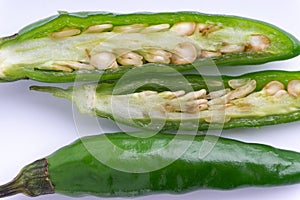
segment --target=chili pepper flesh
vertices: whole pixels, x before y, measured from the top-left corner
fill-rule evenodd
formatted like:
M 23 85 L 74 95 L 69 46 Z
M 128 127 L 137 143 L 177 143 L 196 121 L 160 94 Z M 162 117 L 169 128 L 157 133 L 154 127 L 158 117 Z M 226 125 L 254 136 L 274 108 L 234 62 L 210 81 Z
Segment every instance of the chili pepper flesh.
M 117 79 L 133 67 L 148 67 L 159 64 L 166 64 L 180 71 L 193 69 L 193 63 L 203 63 L 207 60 L 213 60 L 218 66 L 227 65 L 240 65 L 257 64 L 291 58 L 299 55 L 300 51 L 299 41 L 289 34 L 272 25 L 259 21 L 233 16 L 211 15 L 193 12 L 159 13 L 112 14 L 108 13 L 68 13 L 64 12 L 28 26 L 23 29 L 16 35 L 4 38 L 0 44 L 0 80 L 9 81 L 26 78 L 48 82 L 67 82 L 77 80 L 96 80 L 101 74 L 103 79 Z
M 112 197 L 145 195 L 155 193 L 181 193 L 203 188 L 224 189 L 231 189 L 249 186 L 269 186 L 291 184 L 300 182 L 300 154 L 295 152 L 277 149 L 266 145 L 245 143 L 229 139 L 207 136 L 177 135 L 159 134 L 146 138 L 138 137 L 146 134 L 140 131 L 133 136 L 122 133 L 118 133 L 85 137 L 68 146 L 62 148 L 46 158 L 37 161 L 25 167 L 15 180 L 10 183 L 0 187 L 0 198 L 17 193 L 24 193 L 31 196 L 53 193 L 59 193 L 74 196 L 91 195 Z M 128 169 L 148 169 L 156 163 L 167 162 L 174 159 L 169 165 L 158 169 L 137 173 L 115 169 L 97 160 L 96 154 L 106 155 L 108 159 Z M 213 146 L 212 150 L 203 158 L 199 158 L 201 146 L 205 143 Z M 183 152 L 177 159 L 174 152 Z M 108 143 L 113 144 L 115 148 L 107 148 Z M 173 142 L 174 146 L 167 146 Z M 45 178 L 45 170 L 47 177 Z
M 86 84 L 63 89 L 53 87 L 37 86 L 32 86 L 31 89 L 51 93 L 55 96 L 69 99 L 76 105 L 81 113 L 108 118 L 125 124 L 142 128 L 169 131 L 177 130 L 179 127 L 184 130 L 206 130 L 210 128 L 214 129 L 244 127 L 257 127 L 267 125 L 271 125 L 295 121 L 300 119 L 300 89 L 300 72 L 273 71 L 261 71 L 236 77 L 222 76 L 223 80 L 220 84 L 223 88 L 213 91 L 209 91 L 208 84 L 216 84 L 212 76 L 207 83 L 200 75 L 186 75 L 185 77 L 189 85 L 181 81 L 181 79 L 175 76 L 164 76 L 152 78 L 142 78 L 125 82 L 121 86 L 116 89 L 116 83 Z M 174 85 L 174 91 L 165 90 L 164 83 Z M 131 93 L 132 89 L 137 85 L 144 85 L 138 91 Z M 157 122 L 156 126 L 148 126 L 151 120 Z

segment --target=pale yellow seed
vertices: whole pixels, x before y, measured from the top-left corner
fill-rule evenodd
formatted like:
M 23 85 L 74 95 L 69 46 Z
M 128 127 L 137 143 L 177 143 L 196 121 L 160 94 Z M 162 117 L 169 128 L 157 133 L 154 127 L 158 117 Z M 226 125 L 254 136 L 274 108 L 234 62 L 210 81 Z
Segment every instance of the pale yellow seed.
M 117 58 L 117 62 L 122 65 L 129 66 L 139 66 L 143 65 L 143 57 L 140 55 L 134 52 L 128 52 L 126 53 L 121 55 Z
M 177 93 L 176 93 L 170 91 L 167 91 L 163 92 L 159 92 L 161 93 L 157 94 L 165 99 L 173 99 L 177 97 Z
M 171 27 L 170 31 L 174 32 L 179 35 L 182 36 L 188 36 L 192 35 L 195 31 L 196 27 L 196 23 L 194 22 L 178 22 L 180 23 L 176 23 Z
M 66 66 L 68 67 L 76 70 L 85 69 L 91 70 L 95 68 L 94 67 L 88 64 L 83 63 L 75 61 L 59 61 L 54 63 L 58 65 Z
M 206 90 L 204 89 L 200 89 L 202 90 L 187 93 L 187 94 L 181 97 L 180 98 L 181 101 L 188 101 L 201 98 L 205 97 L 206 93 Z
M 246 96 L 255 90 L 256 86 L 256 81 L 254 80 L 250 80 L 246 85 L 239 87 L 234 90 L 229 92 L 221 97 L 215 98 L 209 101 L 208 103 L 210 106 L 215 105 L 225 105 L 229 103 L 229 101 L 234 99 L 241 98 Z
M 208 105 L 206 104 L 201 104 L 199 105 L 195 105 L 188 107 L 183 110 L 181 110 L 181 112 L 192 113 L 196 113 L 201 111 L 206 110 L 208 109 Z
M 115 69 L 119 68 L 119 66 L 117 62 L 115 61 L 107 68 L 110 69 Z
M 98 69 L 102 69 L 113 68 L 117 67 L 116 64 L 116 58 L 114 54 L 110 52 L 103 52 L 90 56 L 90 64 L 96 68 Z
M 201 110 L 208 108 L 207 101 L 206 99 L 199 99 L 191 101 L 183 101 L 179 99 L 175 98 L 177 99 L 173 99 L 167 103 L 166 104 L 167 110 L 172 111 L 177 111 L 191 113 L 199 112 Z
M 146 90 L 148 91 L 143 91 L 139 94 L 142 94 L 144 96 L 149 96 L 157 94 L 159 92 L 154 91 Z
M 111 24 L 96 24 L 98 25 L 93 25 L 87 28 L 85 32 L 90 33 L 99 33 L 110 29 L 114 26 Z
M 253 34 L 255 35 L 251 35 L 249 39 L 249 43 L 247 47 L 247 50 L 250 51 L 255 51 L 259 52 L 263 51 L 268 47 L 270 46 L 270 42 L 269 38 L 266 37 L 266 36 L 258 34 Z
M 207 110 L 208 109 L 208 105 L 206 104 L 202 104 L 198 106 L 199 110 L 200 111 Z
M 173 53 L 171 59 L 172 63 L 177 64 L 187 64 L 191 63 L 195 61 L 197 57 L 197 50 L 195 46 L 191 43 L 189 42 L 186 42 L 178 44 L 174 51 L 171 53 Z
M 239 52 L 243 52 L 245 50 L 245 46 L 241 45 L 231 44 L 226 44 L 225 46 L 221 47 L 220 52 L 222 53 L 226 53 L 224 54 L 228 53 Z
M 224 89 L 220 90 L 211 92 L 207 95 L 207 98 L 212 99 L 218 98 L 223 96 L 227 94 L 229 91 L 230 93 L 230 89 Z
M 185 103 L 185 105 L 190 106 L 197 106 L 203 104 L 207 104 L 208 100 L 204 99 L 196 99 L 198 100 L 189 101 Z
M 275 93 L 277 94 L 274 94 L 274 97 L 279 98 L 284 97 L 282 96 L 288 95 L 288 92 L 285 90 L 280 90 Z
M 274 95 L 279 91 L 284 89 L 284 85 L 281 82 L 277 81 L 273 81 L 269 82 L 263 89 L 263 92 L 267 95 L 272 96 Z
M 54 65 L 52 66 L 47 69 L 55 70 L 56 71 L 60 71 L 71 72 L 74 70 L 70 68 L 70 67 L 58 65 Z
M 211 99 L 212 100 L 208 101 L 208 105 L 210 106 L 219 105 L 224 105 L 228 103 L 230 99 L 229 100 L 230 93 L 229 93 L 225 95 L 217 98 Z
M 244 97 L 246 96 L 255 90 L 256 86 L 256 81 L 254 80 L 252 80 L 247 83 L 247 84 L 232 91 L 228 94 L 229 96 L 229 100 L 231 100 Z
M 74 36 L 79 34 L 82 32 L 78 29 L 66 29 L 56 32 L 54 32 L 50 35 L 54 38 L 62 38 Z
M 173 93 L 175 96 L 176 97 L 180 97 L 184 95 L 185 95 L 185 91 L 184 90 L 180 90 L 180 91 L 173 92 Z
M 158 32 L 167 31 L 170 27 L 170 25 L 168 24 L 159 24 L 155 25 L 152 25 L 148 27 L 147 27 L 140 32 L 142 33 L 151 33 Z
M 198 23 L 197 25 L 197 29 L 199 32 L 203 32 L 206 28 L 207 30 L 208 24 Z
M 288 85 L 288 93 L 293 96 L 297 97 L 300 96 L 300 80 L 293 80 L 289 82 Z
M 170 59 L 172 55 L 171 53 L 163 50 L 157 49 L 153 49 L 151 50 L 147 50 L 147 51 L 144 56 L 145 60 L 148 62 L 152 63 L 156 63 L 169 64 L 170 63 Z
M 199 33 L 203 35 L 207 35 L 213 32 L 220 30 L 222 27 L 220 25 L 206 24 L 201 23 L 197 24 L 197 26 L 196 31 L 197 29 Z
M 235 89 L 242 86 L 246 85 L 251 80 L 250 78 L 247 78 L 243 79 L 233 79 L 228 81 L 228 85 L 233 89 Z
M 116 26 L 113 28 L 113 32 L 119 32 L 134 33 L 140 32 L 143 28 L 144 30 L 145 24 L 132 24 L 132 25 Z
M 204 58 L 208 58 L 217 57 L 222 55 L 222 53 L 218 51 L 212 51 L 202 50 L 199 56 L 199 57 Z

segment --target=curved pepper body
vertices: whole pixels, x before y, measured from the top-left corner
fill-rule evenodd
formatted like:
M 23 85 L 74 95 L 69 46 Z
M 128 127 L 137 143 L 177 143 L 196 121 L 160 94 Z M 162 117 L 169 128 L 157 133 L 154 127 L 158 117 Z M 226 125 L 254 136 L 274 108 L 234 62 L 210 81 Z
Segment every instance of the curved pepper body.
M 234 77 L 230 76 L 214 77 L 216 76 L 185 75 L 180 77 L 155 73 L 153 76 L 134 77 L 112 83 L 88 84 L 71 87 L 65 90 L 60 88 L 31 86 L 31 89 L 51 93 L 55 96 L 70 99 L 77 107 L 81 113 L 108 118 L 132 126 L 159 131 L 189 130 L 194 131 L 199 131 L 211 129 L 225 129 L 241 127 L 258 127 L 267 125 L 271 125 L 296 121 L 300 119 L 300 96 L 299 92 L 300 72 L 273 71 L 262 71 Z
M 131 133 L 131 136 L 121 133 L 91 136 L 80 139 L 70 145 L 64 147 L 42 160 L 36 161 L 47 163 L 46 168 L 48 179 L 51 183 L 52 191 L 49 191 L 49 183 L 42 185 L 40 195 L 54 192 L 74 196 L 81 195 L 112 196 L 132 196 L 159 193 L 181 193 L 203 188 L 224 189 L 231 189 L 249 186 L 270 186 L 296 183 L 300 181 L 300 153 L 277 149 L 269 146 L 258 144 L 250 144 L 228 139 L 211 136 L 202 136 L 157 134 L 148 138 L 144 137 L 146 133 Z M 212 147 L 208 153 L 200 149 L 204 144 Z M 108 163 L 118 163 L 118 169 L 111 167 Z M 165 162 L 170 164 L 157 168 L 155 166 Z M 102 155 L 105 162 L 100 162 L 97 156 Z M 37 165 L 36 162 L 24 168 L 26 169 Z M 0 194 L 4 194 L 5 189 L 0 187 Z M 18 192 L 25 192 L 24 187 Z M 27 180 L 32 178 L 32 176 L 27 176 Z M 32 173 L 39 177 L 38 173 Z
M 211 15 L 194 12 L 156 13 L 144 13 L 122 14 L 86 12 L 78 13 L 69 13 L 63 12 L 58 15 L 45 19 L 24 28 L 18 34 L 2 39 L 0 43 L 0 81 L 10 81 L 27 78 L 47 82 L 62 82 L 98 80 L 100 75 L 103 79 L 117 79 L 136 66 L 143 67 L 150 67 L 154 65 L 164 64 L 179 71 L 194 69 L 194 65 L 200 66 L 210 61 L 218 66 L 229 65 L 241 65 L 258 64 L 273 61 L 287 59 L 297 56 L 300 52 L 299 41 L 288 33 L 274 26 L 264 22 L 235 16 Z M 186 49 L 190 52 L 187 56 L 180 50 Z

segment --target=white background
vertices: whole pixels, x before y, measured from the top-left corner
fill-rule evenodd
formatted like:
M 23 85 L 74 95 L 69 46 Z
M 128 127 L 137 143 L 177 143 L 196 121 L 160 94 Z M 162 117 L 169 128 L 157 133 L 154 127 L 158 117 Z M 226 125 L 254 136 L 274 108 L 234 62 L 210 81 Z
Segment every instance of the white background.
M 0 84 L 0 184 L 3 184 L 13 178 L 23 166 L 37 159 L 48 155 L 57 149 L 73 141 L 79 137 L 73 118 L 72 104 L 66 100 L 53 97 L 48 94 L 35 92 L 28 89 L 30 85 L 44 85 L 42 83 L 27 80 Z M 10 0 L 0 0 L 0 37 L 13 34 L 26 25 L 37 20 L 56 14 L 57 10 L 76 11 L 108 11 L 122 13 L 148 11 L 158 12 L 163 11 L 196 11 L 208 13 L 238 15 L 257 19 L 272 23 L 286 30 L 300 39 L 299 13 L 300 9 L 300 0 L 273 1 L 251 0 L 212 0 L 208 1 L 202 0 L 193 1 L 189 0 L 180 1 L 172 0 L 118 0 L 103 1 L 87 0 L 28 0 L 24 1 Z M 295 200 L 300 198 L 300 184 L 296 185 L 265 188 L 246 188 L 227 191 L 207 190 L 201 190 L 181 195 L 155 195 L 135 198 L 139 200 L 162 199 L 217 199 L 232 200 L 237 199 L 241 200 L 250 199 L 274 200 L 281 199 Z M 300 151 L 300 122 L 294 122 L 270 127 L 239 129 L 224 131 L 222 136 L 240 139 L 244 141 L 264 143 L 280 148 Z M 295 70 L 300 69 L 300 57 L 286 61 L 276 62 L 257 66 L 239 67 L 222 67 L 222 72 L 227 73 L 232 72 L 239 73 L 265 69 L 276 69 Z M 36 198 L 47 200 L 53 199 L 60 200 L 73 198 L 60 195 L 49 195 Z M 31 199 L 23 195 L 17 195 L 8 199 L 20 200 Z M 111 131 L 114 127 L 111 122 L 104 120 Z M 82 198 L 88 200 L 101 198 L 87 196 Z

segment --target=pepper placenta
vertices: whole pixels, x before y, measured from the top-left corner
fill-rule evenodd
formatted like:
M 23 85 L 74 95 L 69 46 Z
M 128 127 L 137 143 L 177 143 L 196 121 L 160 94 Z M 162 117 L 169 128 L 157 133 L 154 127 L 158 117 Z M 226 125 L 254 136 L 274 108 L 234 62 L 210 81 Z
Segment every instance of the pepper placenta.
M 174 135 L 170 134 L 157 134 L 151 137 L 145 137 L 150 133 L 140 132 L 129 135 L 122 133 L 104 134 L 82 138 L 70 145 L 62 148 L 51 155 L 26 166 L 12 182 L 0 187 L 0 198 L 18 193 L 23 193 L 30 196 L 35 196 L 52 193 L 58 193 L 75 196 L 79 195 L 114 196 L 129 196 L 144 195 L 154 193 L 182 193 L 202 188 L 225 189 L 231 189 L 248 186 L 268 186 L 298 183 L 300 179 L 300 153 L 278 149 L 260 144 L 243 143 L 239 141 L 211 136 Z M 209 152 L 204 152 L 201 148 L 204 144 L 212 147 Z M 118 169 L 112 167 L 114 163 L 118 163 Z M 165 166 L 159 165 L 166 162 Z
M 28 78 L 40 81 L 51 82 L 70 82 L 76 79 L 81 81 L 98 80 L 100 74 L 103 79 L 117 79 L 129 70 L 135 67 L 149 67 L 159 64 L 164 64 L 180 71 L 193 69 L 195 61 L 198 66 L 210 59 L 218 66 L 227 65 L 241 65 L 258 64 L 278 60 L 288 59 L 299 55 L 300 51 L 299 41 L 288 33 L 272 25 L 259 21 L 234 16 L 210 15 L 194 12 L 154 13 L 119 14 L 90 12 L 72 13 L 60 12 L 62 13 L 29 25 L 14 35 L 0 39 L 0 81 L 10 81 Z
M 96 116 L 105 117 L 129 125 L 148 129 L 164 131 L 185 130 L 198 131 L 210 129 L 226 129 L 240 127 L 257 127 L 295 121 L 300 119 L 300 72 L 276 71 L 264 71 L 251 73 L 238 76 L 208 76 L 192 75 L 176 76 L 154 73 L 154 76 L 146 75 L 142 77 L 136 76 L 116 82 L 109 83 L 89 84 L 80 85 L 64 89 L 54 87 L 40 86 L 32 86 L 31 89 L 51 93 L 55 96 L 69 99 L 77 106 L 80 112 Z

